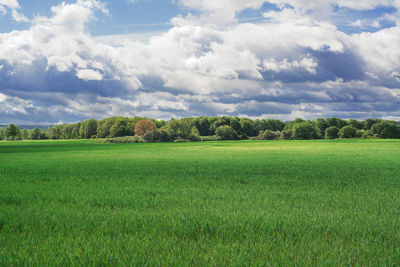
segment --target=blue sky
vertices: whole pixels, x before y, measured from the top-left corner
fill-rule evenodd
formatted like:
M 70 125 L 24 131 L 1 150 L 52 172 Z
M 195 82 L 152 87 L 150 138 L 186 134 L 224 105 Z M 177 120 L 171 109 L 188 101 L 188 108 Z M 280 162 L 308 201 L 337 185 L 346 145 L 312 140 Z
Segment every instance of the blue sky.
M 180 16 L 184 16 L 191 12 L 196 13 L 197 11 L 186 7 L 182 5 L 177 1 L 159 0 L 117 0 L 115 1 L 105 1 L 107 9 L 109 10 L 109 15 L 100 15 L 97 21 L 92 22 L 88 26 L 90 33 L 94 36 L 134 33 L 139 32 L 155 32 L 166 31 L 172 27 L 170 21 L 173 17 Z M 347 33 L 359 32 L 363 30 L 370 31 L 376 31 L 383 28 L 395 26 L 392 21 L 383 20 L 381 27 L 372 27 L 367 25 L 362 29 L 352 26 L 350 22 L 361 20 L 368 20 L 372 21 L 380 18 L 388 14 L 395 14 L 397 9 L 390 6 L 378 6 L 374 8 L 366 10 L 356 10 L 345 8 L 335 7 L 334 13 L 330 15 L 333 21 L 338 28 Z M 49 16 L 51 13 L 51 7 L 63 2 L 72 3 L 76 1 L 50 0 L 33 1 L 27 0 L 19 0 L 20 10 L 26 17 L 33 18 L 38 15 L 43 16 Z M 251 22 L 256 23 L 264 20 L 262 15 L 264 11 L 273 10 L 279 10 L 277 5 L 265 2 L 260 9 L 248 9 L 238 12 L 237 16 L 240 22 Z M 18 29 L 20 30 L 29 27 L 30 23 L 18 23 L 12 20 L 11 13 L 7 16 L 0 16 L 0 32 L 7 32 Z
M 395 0 L 364 0 L 356 1 L 334 0 L 313 1 L 291 0 L 172 0 L 103 1 L 99 0 L 40 1 L 16 0 L 0 0 L 0 124 L 13 122 L 26 124 L 70 122 L 92 118 L 100 119 L 111 116 L 146 116 L 163 119 L 174 117 L 227 115 L 288 120 L 300 117 L 312 119 L 332 116 L 361 119 L 375 117 L 400 120 L 400 50 L 399 2 Z

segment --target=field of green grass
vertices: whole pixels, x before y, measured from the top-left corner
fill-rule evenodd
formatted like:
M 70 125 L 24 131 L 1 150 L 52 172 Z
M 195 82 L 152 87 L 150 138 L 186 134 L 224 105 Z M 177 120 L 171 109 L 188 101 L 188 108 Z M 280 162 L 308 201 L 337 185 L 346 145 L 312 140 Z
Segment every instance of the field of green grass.
M 92 266 L 135 265 L 159 266 L 172 265 L 214 266 L 277 265 L 345 265 L 400 266 L 400 140 L 365 140 L 331 141 L 313 141 L 244 141 L 191 143 L 97 144 L 86 141 L 0 142 L 0 266 L 25 265 L 88 265 Z

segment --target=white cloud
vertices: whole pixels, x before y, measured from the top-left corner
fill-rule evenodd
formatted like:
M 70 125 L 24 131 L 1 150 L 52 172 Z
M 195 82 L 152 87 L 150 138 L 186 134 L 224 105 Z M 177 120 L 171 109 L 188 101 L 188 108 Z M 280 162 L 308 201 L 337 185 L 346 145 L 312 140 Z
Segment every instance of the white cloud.
M 400 42 L 400 26 L 375 32 L 349 35 L 338 30 L 329 20 L 320 19 L 304 9 L 335 5 L 366 9 L 376 6 L 376 1 L 363 1 L 356 3 L 348 3 L 344 1 L 272 1 L 280 5 L 290 4 L 297 8 L 284 8 L 280 11 L 266 12 L 263 16 L 268 20 L 261 23 L 239 23 L 236 19 L 236 13 L 248 8 L 258 9 L 264 1 L 235 1 L 182 0 L 181 4 L 189 8 L 202 11 L 200 15 L 174 19 L 176 25 L 167 32 L 145 37 L 146 41 L 131 35 L 92 38 L 85 27 L 93 18 L 94 8 L 107 13 L 105 5 L 98 1 L 78 1 L 73 4 L 63 3 L 53 7 L 51 17 L 36 17 L 29 29 L 0 34 L 0 60 L 13 75 L 6 79 L 28 80 L 30 76 L 41 89 L 33 89 L 25 84 L 11 83 L 1 88 L 18 85 L 12 95 L 22 94 L 7 105 L 23 114 L 34 101 L 16 105 L 24 92 L 26 99 L 34 96 L 29 90 L 50 90 L 46 96 L 36 94 L 37 99 L 46 99 L 53 114 L 73 114 L 77 116 L 101 118 L 106 116 L 147 114 L 163 118 L 206 114 L 238 114 L 256 116 L 267 114 L 284 119 L 300 116 L 310 117 L 335 115 L 368 117 L 368 114 L 385 114 L 379 110 L 378 104 L 386 101 L 394 104 L 384 106 L 392 113 L 399 112 L 399 94 L 383 85 L 386 80 L 399 81 L 400 55 L 396 45 Z M 70 76 L 57 84 L 66 83 L 65 87 L 46 86 L 47 78 L 44 74 L 35 75 L 38 69 L 44 71 L 70 74 L 83 81 L 92 81 L 96 86 L 80 89 L 86 91 L 77 93 L 70 84 Z M 11 99 L 4 94 L 0 95 L 5 101 Z M 391 1 L 380 1 L 382 5 Z M 105 83 L 114 82 L 111 86 Z
M 0 0 L 0 13 L 2 13 L 4 15 L 8 13 L 7 9 L 10 9 L 13 20 L 17 22 L 28 22 L 30 21 L 26 16 L 16 10 L 20 8 L 20 6 L 17 0 Z
M 0 93 L 0 104 L 1 102 L 0 109 L 0 114 L 13 114 L 17 113 L 24 114 L 24 115 L 28 114 L 27 109 L 32 108 L 33 108 L 33 102 L 29 100 L 25 100 L 18 97 L 13 97 Z
M 293 60 L 295 61 L 290 61 L 286 58 L 282 61 L 277 61 L 273 58 L 264 60 L 263 64 L 264 70 L 271 70 L 277 72 L 289 70 L 298 68 L 303 69 L 312 74 L 316 74 L 316 70 L 315 69 L 318 65 L 315 59 L 310 57 L 305 57 L 301 61 Z
M 82 69 L 77 71 L 77 77 L 81 79 L 86 81 L 91 80 L 101 80 L 103 79 L 103 75 L 98 71 L 90 69 Z
M 13 19 L 17 22 L 29 22 L 30 20 L 25 16 L 14 9 L 13 11 L 12 9 L 12 15 Z
M 16 9 L 20 7 L 18 1 L 16 0 L 0 0 L 0 6 L 4 6 L 11 9 Z

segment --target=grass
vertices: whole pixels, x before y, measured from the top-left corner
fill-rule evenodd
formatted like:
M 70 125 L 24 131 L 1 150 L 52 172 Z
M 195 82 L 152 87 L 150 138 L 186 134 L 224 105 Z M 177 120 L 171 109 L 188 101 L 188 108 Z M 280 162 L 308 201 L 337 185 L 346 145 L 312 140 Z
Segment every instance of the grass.
M 320 141 L 252 141 L 185 143 L 120 144 L 95 144 L 89 141 L 0 142 L 0 266 L 25 265 L 83 265 L 96 266 L 129 265 L 175 265 L 216 266 L 235 265 L 376 265 L 395 266 L 400 264 L 400 140 Z

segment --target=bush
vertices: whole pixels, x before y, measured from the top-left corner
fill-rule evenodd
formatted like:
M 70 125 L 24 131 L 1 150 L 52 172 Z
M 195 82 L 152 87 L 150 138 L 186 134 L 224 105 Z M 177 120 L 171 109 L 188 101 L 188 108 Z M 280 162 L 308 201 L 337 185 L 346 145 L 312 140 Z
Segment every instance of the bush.
M 328 139 L 335 139 L 339 137 L 339 130 L 336 126 L 332 126 L 328 128 L 327 128 L 325 132 L 325 138 Z
M 280 131 L 276 131 L 266 130 L 263 134 L 263 139 L 266 140 L 276 140 L 280 138 L 281 137 L 281 133 Z
M 152 132 L 146 132 L 143 136 L 143 140 L 145 140 L 147 142 L 152 142 L 153 140 L 153 136 Z
M 217 141 L 219 140 L 217 136 L 200 136 L 199 141 Z
M 234 140 L 238 138 L 237 135 L 237 134 L 234 129 L 230 126 L 226 125 L 222 125 L 224 126 L 219 126 L 216 130 L 216 136 L 221 140 Z
M 342 138 L 355 138 L 356 136 L 357 129 L 351 126 L 346 126 L 342 128 L 339 132 L 339 137 Z
M 117 144 L 124 143 L 141 143 L 145 141 L 141 138 L 137 136 L 127 136 L 125 137 L 119 137 L 103 139 L 97 139 L 93 141 L 96 143 L 119 143 Z
M 281 133 L 281 138 L 284 140 L 291 140 L 293 135 L 293 131 L 290 129 L 285 129 L 287 130 L 283 130 Z
M 362 135 L 362 138 L 366 138 L 365 139 L 374 137 L 374 133 L 373 135 L 372 131 L 368 130 L 365 130 Z
M 170 142 L 172 140 L 168 132 L 163 129 L 156 129 L 152 131 L 153 137 L 153 141 L 162 142 Z

